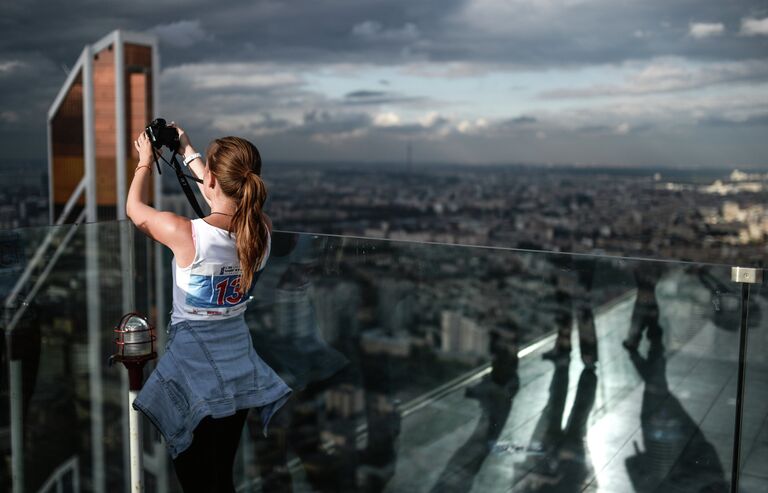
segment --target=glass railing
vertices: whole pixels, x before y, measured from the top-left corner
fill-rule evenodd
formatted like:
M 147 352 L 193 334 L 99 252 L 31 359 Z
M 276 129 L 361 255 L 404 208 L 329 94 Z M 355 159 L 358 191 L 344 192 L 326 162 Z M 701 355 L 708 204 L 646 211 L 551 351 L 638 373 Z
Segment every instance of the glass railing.
M 256 350 L 294 390 L 294 396 L 275 418 L 265 439 L 254 421 L 244 431 L 236 464 L 237 491 L 606 491 L 727 491 L 733 483 L 733 457 L 739 456 L 742 491 L 757 491 L 768 486 L 760 460 L 766 453 L 766 366 L 765 292 L 753 287 L 747 303 L 740 284 L 732 283 L 730 266 L 420 243 L 282 232 L 274 234 L 273 255 L 258 281 L 246 317 Z M 124 221 L 2 232 L 2 285 L 5 311 L 0 412 L 0 491 L 129 491 L 127 373 L 121 366 L 108 367 L 114 327 L 124 312 L 139 311 L 155 323 L 162 353 L 170 303 L 170 256 Z M 145 491 L 180 492 L 170 460 L 157 432 L 147 420 L 143 434 Z M 745 307 L 750 309 L 745 375 L 739 380 L 740 338 Z M 734 435 L 740 401 L 742 438 Z

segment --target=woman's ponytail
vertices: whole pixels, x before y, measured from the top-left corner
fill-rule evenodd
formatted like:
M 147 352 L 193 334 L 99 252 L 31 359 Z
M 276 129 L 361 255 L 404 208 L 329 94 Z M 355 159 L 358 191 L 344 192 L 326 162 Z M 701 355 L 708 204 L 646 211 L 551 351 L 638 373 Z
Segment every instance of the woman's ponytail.
M 237 205 L 230 224 L 230 230 L 236 237 L 236 249 L 242 272 L 238 289 L 239 293 L 246 293 L 252 285 L 254 276 L 268 253 L 270 233 L 268 223 L 262 209 L 267 197 L 267 187 L 259 175 L 261 170 L 261 158 L 255 146 L 247 140 L 237 137 L 225 137 L 213 141 L 209 147 L 207 165 L 218 181 L 224 193 L 234 199 Z
M 257 174 L 249 172 L 243 181 L 242 194 L 231 222 L 232 231 L 235 235 L 237 251 L 242 271 L 239 292 L 244 293 L 249 290 L 253 281 L 254 274 L 259 268 L 267 253 L 269 238 L 269 231 L 267 222 L 262 209 L 264 203 L 267 197 L 267 192 L 265 184 Z

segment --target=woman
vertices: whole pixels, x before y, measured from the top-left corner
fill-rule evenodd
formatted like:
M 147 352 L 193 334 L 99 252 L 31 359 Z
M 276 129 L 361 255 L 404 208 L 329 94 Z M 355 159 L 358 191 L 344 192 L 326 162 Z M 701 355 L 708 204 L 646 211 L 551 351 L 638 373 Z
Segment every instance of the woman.
M 185 132 L 178 126 L 180 148 L 189 167 L 203 179 L 200 189 L 211 210 L 210 216 L 194 220 L 157 210 L 147 204 L 147 184 L 153 169 L 152 145 L 144 132 L 134 143 L 140 157 L 128 194 L 126 210 L 128 216 L 138 228 L 173 251 L 173 307 L 166 350 L 134 403 L 134 407 L 144 413 L 164 436 L 179 480 L 185 492 L 234 491 L 232 472 L 235 455 L 248 408 L 257 408 L 265 434 L 270 419 L 292 391 L 255 353 L 244 317 L 248 292 L 266 263 L 271 245 L 271 223 L 262 210 L 267 190 L 260 176 L 261 162 L 258 150 L 248 141 L 233 136 L 217 139 L 208 147 L 206 163 L 195 150 Z

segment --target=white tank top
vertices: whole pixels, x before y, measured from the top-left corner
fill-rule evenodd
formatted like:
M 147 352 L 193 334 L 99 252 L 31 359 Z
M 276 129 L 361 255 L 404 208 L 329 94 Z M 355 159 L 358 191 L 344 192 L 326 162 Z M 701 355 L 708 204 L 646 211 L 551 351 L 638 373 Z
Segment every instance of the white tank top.
M 191 220 L 193 238 L 195 245 L 195 256 L 191 265 L 185 268 L 179 267 L 174 258 L 172 262 L 173 282 L 173 307 L 171 317 L 171 324 L 186 320 L 205 320 L 229 318 L 242 314 L 246 310 L 247 294 L 242 295 L 235 290 L 240 284 L 241 268 L 237 255 L 235 237 L 226 230 L 210 225 L 202 219 Z M 271 237 L 268 237 L 267 253 L 253 278 L 253 285 L 266 264 L 271 248 Z

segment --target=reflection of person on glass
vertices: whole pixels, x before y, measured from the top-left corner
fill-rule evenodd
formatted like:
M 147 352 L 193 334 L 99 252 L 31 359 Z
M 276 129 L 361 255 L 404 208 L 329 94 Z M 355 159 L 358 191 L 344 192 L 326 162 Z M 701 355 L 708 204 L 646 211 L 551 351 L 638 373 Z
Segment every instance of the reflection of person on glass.
M 275 492 L 288 493 L 292 491 L 292 479 L 288 464 L 289 452 L 293 452 L 302 462 L 307 481 L 315 491 L 340 491 L 344 480 L 354 482 L 355 474 L 343 474 L 343 462 L 324 448 L 321 433 L 324 403 L 323 393 L 330 384 L 329 379 L 345 367 L 348 361 L 322 338 L 312 298 L 312 272 L 317 263 L 316 248 L 310 236 L 283 232 L 275 234 L 273 257 L 289 257 L 270 265 L 270 273 L 281 272 L 276 285 L 263 287 L 272 291 L 274 298 L 272 313 L 274 325 L 254 333 L 266 349 L 265 360 L 294 390 L 293 398 L 274 416 L 269 437 L 261 436 L 261 425 L 253 414 L 249 419 L 249 429 L 255 444 L 255 449 L 262 481 L 261 490 L 266 493 Z
M 192 170 L 203 179 L 200 189 L 211 209 L 210 216 L 194 220 L 157 210 L 147 204 L 146 196 L 153 163 L 152 145 L 145 132 L 134 143 L 140 157 L 128 195 L 126 212 L 138 228 L 173 251 L 173 308 L 166 351 L 133 405 L 147 416 L 164 436 L 183 491 L 234 491 L 232 471 L 235 456 L 248 408 L 257 408 L 265 431 L 272 415 L 287 399 L 291 389 L 256 355 L 244 318 L 248 291 L 264 267 L 270 251 L 270 221 L 261 209 L 267 193 L 260 176 L 261 160 L 256 146 L 238 137 L 217 138 L 208 148 L 206 162 L 193 148 L 185 132 L 178 127 L 180 149 Z
M 568 389 L 569 372 L 567 364 L 556 367 L 550 388 L 549 400 L 534 431 L 529 452 L 534 455 L 522 467 L 520 473 L 522 490 L 532 492 L 578 492 L 583 490 L 585 481 L 591 476 L 591 466 L 585 440 L 588 418 L 595 401 L 597 378 L 593 370 L 583 369 L 578 384 L 575 398 L 566 427 L 561 426 Z
M 635 351 L 638 347 L 642 337 L 643 331 L 647 331 L 647 338 L 653 341 L 661 338 L 662 334 L 659 322 L 659 307 L 655 292 L 656 286 L 663 272 L 660 267 L 651 263 L 645 263 L 648 265 L 636 266 L 633 271 L 637 287 L 637 294 L 631 317 L 630 325 L 627 336 L 622 343 L 625 348 L 630 351 Z
M 598 353 L 593 310 L 591 304 L 591 294 L 595 262 L 590 260 L 577 261 L 572 255 L 557 256 L 555 263 L 559 268 L 559 272 L 554 276 L 556 305 L 555 314 L 555 321 L 557 328 L 557 335 L 554 348 L 544 353 L 541 357 L 553 361 L 556 365 L 565 364 L 569 361 L 571 348 L 571 335 L 574 311 L 576 315 L 579 337 L 579 346 L 583 363 L 588 368 L 594 368 L 598 358 Z
M 437 493 L 465 492 L 471 490 L 476 476 L 490 452 L 498 447 L 497 441 L 503 430 L 512 407 L 513 400 L 519 388 L 517 349 L 516 341 L 517 331 L 513 323 L 505 327 L 500 327 L 491 332 L 490 349 L 493 356 L 491 374 L 477 385 L 467 388 L 465 397 L 477 399 L 481 407 L 481 416 L 471 436 L 452 456 L 431 491 Z
M 717 452 L 709 442 L 676 397 L 670 392 L 666 376 L 666 360 L 663 346 L 659 338 L 653 338 L 647 355 L 645 359 L 635 351 L 629 352 L 632 362 L 645 383 L 640 417 L 645 451 L 641 452 L 635 443 L 636 455 L 626 459 L 626 466 L 635 491 L 668 491 L 725 492 L 729 490 Z

